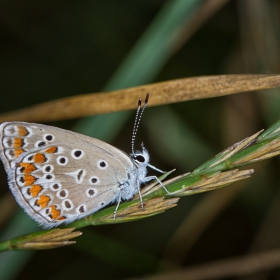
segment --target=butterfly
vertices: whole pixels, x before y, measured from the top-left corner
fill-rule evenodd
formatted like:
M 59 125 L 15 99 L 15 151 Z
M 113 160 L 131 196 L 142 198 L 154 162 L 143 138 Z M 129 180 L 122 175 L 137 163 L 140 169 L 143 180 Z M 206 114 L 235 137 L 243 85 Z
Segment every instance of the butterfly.
M 148 93 L 141 109 L 141 99 L 139 99 L 132 136 L 132 153 L 129 155 L 115 147 L 101 140 L 59 128 L 40 124 L 21 122 L 5 122 L 0 125 L 0 131 L 1 145 L 0 156 L 8 176 L 9 187 L 18 203 L 28 215 L 45 228 L 50 228 L 69 223 L 98 211 L 111 203 L 116 203 L 114 214 L 114 220 L 119 206 L 122 201 L 131 199 L 135 194 L 139 193 L 141 206 L 143 209 L 143 204 L 140 191 L 141 185 L 154 179 L 169 193 L 160 180 L 155 176 L 147 176 L 147 168 L 149 167 L 159 172 L 165 173 L 149 163 L 149 153 L 142 143 L 142 151 L 134 151 L 134 144 L 140 121 L 149 98 Z

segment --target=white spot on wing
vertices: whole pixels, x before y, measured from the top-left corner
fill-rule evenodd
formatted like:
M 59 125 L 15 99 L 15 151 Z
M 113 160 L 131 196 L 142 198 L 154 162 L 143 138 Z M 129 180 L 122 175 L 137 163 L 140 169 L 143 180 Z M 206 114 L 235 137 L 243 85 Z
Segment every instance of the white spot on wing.
M 98 185 L 100 182 L 99 178 L 97 176 L 93 176 L 89 179 L 89 183 L 92 185 Z
M 12 160 L 16 159 L 16 157 L 13 149 L 9 149 L 5 151 L 5 154 L 8 159 Z
M 62 189 L 62 187 L 61 183 L 54 183 L 50 184 L 50 189 L 53 191 L 58 191 Z
M 64 189 L 63 189 L 59 191 L 58 191 L 56 195 L 59 199 L 63 199 L 67 198 L 69 194 L 68 190 Z
M 75 159 L 81 159 L 84 155 L 84 151 L 83 151 L 80 149 L 74 149 L 72 150 L 71 151 L 71 156 Z
M 86 190 L 86 195 L 91 198 L 96 196 L 97 194 L 97 190 L 93 188 L 90 188 Z
M 27 199 L 31 199 L 32 197 L 31 193 L 29 191 L 30 187 L 24 187 L 23 189 L 22 187 L 22 192 L 23 196 Z
M 97 167 L 102 170 L 106 169 L 107 167 L 108 169 L 108 165 L 107 161 L 103 160 L 99 160 L 98 162 L 97 160 Z
M 24 178 L 25 177 L 21 176 L 16 178 L 17 184 L 21 187 L 23 187 L 25 184 Z
M 66 199 L 64 200 L 63 200 L 61 205 L 62 205 L 63 210 L 64 210 L 68 211 L 73 209 L 74 206 L 71 200 L 70 199 Z
M 67 175 L 72 176 L 75 180 L 76 183 L 80 184 L 82 183 L 84 178 L 86 174 L 86 170 L 82 169 L 79 169 L 75 171 L 70 173 L 64 173 Z
M 55 176 L 52 174 L 45 174 L 41 179 L 40 177 L 38 182 L 43 182 L 43 183 L 47 181 L 47 182 L 51 182 L 55 181 Z
M 57 157 L 56 161 L 58 165 L 64 166 L 68 164 L 69 161 L 67 157 L 63 156 L 58 156 L 60 157 Z
M 42 167 L 44 173 L 52 173 L 54 169 L 53 165 L 44 165 L 43 168 Z
M 46 146 L 47 143 L 44 141 L 37 141 L 34 146 L 35 147 L 42 147 Z
M 54 220 L 49 216 L 50 212 L 50 208 L 48 207 L 49 208 L 45 208 L 40 211 L 40 214 L 50 222 L 51 222 Z
M 4 129 L 4 135 L 11 136 L 16 136 L 18 131 L 17 128 L 17 126 L 15 125 L 7 125 Z
M 51 134 L 44 134 L 43 137 L 44 140 L 48 142 L 53 142 L 55 140 L 55 136 Z
M 78 214 L 85 213 L 87 210 L 86 205 L 84 204 L 80 205 L 76 208 L 76 213 Z

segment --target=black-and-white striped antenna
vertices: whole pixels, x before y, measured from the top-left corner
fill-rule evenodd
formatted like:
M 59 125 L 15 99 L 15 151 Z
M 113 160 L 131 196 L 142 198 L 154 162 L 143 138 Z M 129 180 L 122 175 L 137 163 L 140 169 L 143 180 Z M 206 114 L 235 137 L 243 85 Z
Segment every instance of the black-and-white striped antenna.
M 138 101 L 138 106 L 136 112 L 135 120 L 133 129 L 132 138 L 132 154 L 134 154 L 134 147 L 136 135 L 138 130 L 141 119 L 144 111 L 147 105 L 149 98 L 149 93 L 147 93 L 144 104 L 141 111 L 140 112 L 142 100 L 140 98 Z

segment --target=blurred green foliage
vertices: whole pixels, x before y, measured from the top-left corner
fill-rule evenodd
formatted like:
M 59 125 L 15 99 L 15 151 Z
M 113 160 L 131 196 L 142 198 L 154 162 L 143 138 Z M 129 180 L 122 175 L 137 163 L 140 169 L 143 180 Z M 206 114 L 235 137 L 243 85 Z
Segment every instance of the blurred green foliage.
M 178 41 L 173 41 L 176 31 L 180 31 L 184 42 L 184 33 L 179 28 L 188 28 L 188 21 L 193 16 L 199 18 L 200 14 L 196 12 L 203 1 L 111 1 L 22 1 L 1 1 L 0 6 L 0 82 L 1 90 L 0 113 L 63 97 L 191 76 L 240 73 L 279 73 L 279 23 L 276 16 L 279 9 L 278 1 L 266 1 L 263 5 L 246 1 L 230 1 L 201 26 L 180 48 L 176 49 Z M 201 194 L 181 199 L 178 206 L 164 214 L 133 223 L 87 228 L 85 235 L 77 239 L 77 245 L 54 250 L 31 253 L 21 252 L 10 252 L 0 256 L 0 279 L 74 279 L 78 278 L 113 279 L 141 276 L 157 272 L 159 266 L 166 262 L 160 256 L 176 229 L 207 194 Z M 278 101 L 279 89 L 262 93 L 247 93 L 234 96 L 181 103 L 147 109 L 137 137 L 137 146 L 143 141 L 150 152 L 152 164 L 164 170 L 177 169 L 177 174 L 191 171 L 206 160 L 228 146 L 272 124 L 280 115 Z M 183 265 L 190 265 L 246 253 L 252 249 L 263 250 L 279 246 L 277 238 L 258 241 L 257 236 L 266 236 L 266 229 L 272 229 L 275 236 L 279 236 L 280 225 L 276 215 L 279 184 L 279 161 L 274 159 L 254 166 L 256 170 L 254 177 L 246 182 L 246 187 L 225 208 L 208 227 L 200 238 L 185 255 Z M 129 153 L 133 118 L 131 111 L 80 120 L 62 121 L 51 124 L 61 127 L 78 130 L 106 141 Z M 12 237 L 36 229 L 33 222 L 21 210 L 3 231 L 1 239 Z M 4 169 L 1 170 L 1 195 L 8 191 Z M 99 130 L 100 123 L 108 125 L 104 131 Z M 270 274 L 277 278 L 279 271 L 275 270 Z M 186 239 L 196 232 L 186 232 Z M 134 76 L 128 76 L 132 68 Z

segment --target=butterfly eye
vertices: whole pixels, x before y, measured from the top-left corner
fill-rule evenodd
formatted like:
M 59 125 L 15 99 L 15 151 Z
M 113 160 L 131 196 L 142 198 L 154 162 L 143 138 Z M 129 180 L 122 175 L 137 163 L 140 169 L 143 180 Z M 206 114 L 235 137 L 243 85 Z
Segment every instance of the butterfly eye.
M 144 163 L 145 161 L 145 157 L 141 155 L 138 155 L 134 157 L 135 160 L 139 162 Z

